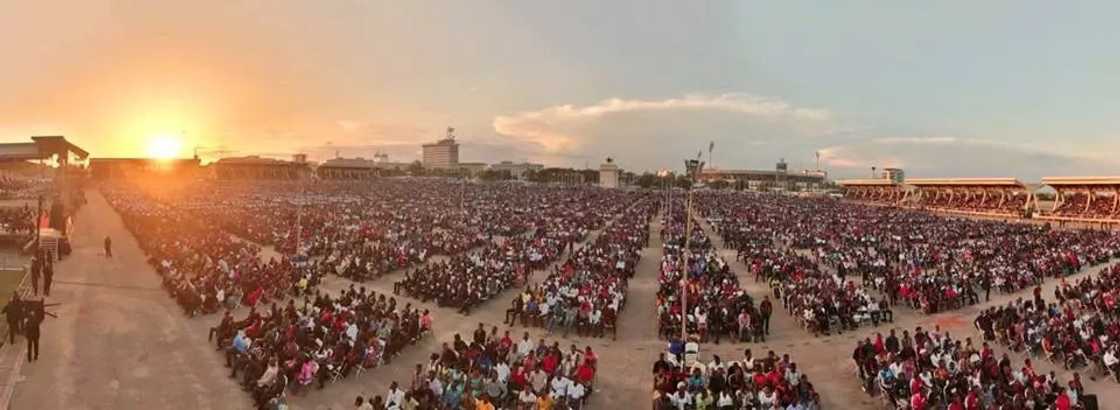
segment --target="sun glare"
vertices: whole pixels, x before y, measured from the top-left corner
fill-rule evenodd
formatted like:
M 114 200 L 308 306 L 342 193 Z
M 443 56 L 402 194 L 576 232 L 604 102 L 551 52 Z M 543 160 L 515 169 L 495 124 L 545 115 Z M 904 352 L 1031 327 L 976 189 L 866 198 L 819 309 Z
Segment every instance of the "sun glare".
M 179 156 L 182 147 L 182 143 L 178 137 L 169 135 L 158 135 L 150 138 L 148 142 L 147 153 L 150 157 L 160 159 L 171 159 Z

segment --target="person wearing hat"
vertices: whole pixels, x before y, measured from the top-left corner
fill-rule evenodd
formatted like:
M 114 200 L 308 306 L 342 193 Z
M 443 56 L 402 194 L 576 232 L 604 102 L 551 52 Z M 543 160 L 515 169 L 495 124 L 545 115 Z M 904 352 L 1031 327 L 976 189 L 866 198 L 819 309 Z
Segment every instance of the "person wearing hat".
M 693 402 L 692 395 L 688 392 L 686 383 L 682 381 L 677 384 L 677 389 L 668 396 L 671 404 L 679 410 L 683 410 L 691 406 Z

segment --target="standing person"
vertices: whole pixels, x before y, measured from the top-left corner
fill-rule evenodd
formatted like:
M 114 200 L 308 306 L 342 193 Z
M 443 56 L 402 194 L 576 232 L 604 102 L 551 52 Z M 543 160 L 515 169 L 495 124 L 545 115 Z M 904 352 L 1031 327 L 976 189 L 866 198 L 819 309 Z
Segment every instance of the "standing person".
M 48 260 L 48 263 L 45 264 L 43 270 L 43 288 L 45 296 L 50 296 L 50 292 L 51 286 L 53 279 L 53 263 Z
M 3 311 L 5 314 L 9 328 L 9 343 L 14 345 L 15 335 L 20 330 L 20 326 L 23 319 L 23 304 L 17 292 L 13 291 L 13 295 L 8 304 L 4 307 Z
M 40 326 L 43 319 L 43 312 L 41 302 L 38 306 L 33 306 L 27 316 L 25 327 L 25 334 L 28 342 L 27 349 L 27 358 L 29 362 L 38 360 L 39 350 Z
M 104 246 L 105 254 L 107 258 L 111 258 L 112 256 L 112 246 L 111 248 L 112 243 L 111 238 L 107 235 L 104 240 Z
M 763 330 L 766 335 L 770 334 L 769 326 L 773 308 L 772 304 L 768 295 L 766 295 L 760 305 L 761 318 Z
M 41 252 L 37 252 L 35 256 L 32 258 L 31 265 L 31 279 L 33 294 L 38 296 L 38 286 L 42 268 L 42 263 Z

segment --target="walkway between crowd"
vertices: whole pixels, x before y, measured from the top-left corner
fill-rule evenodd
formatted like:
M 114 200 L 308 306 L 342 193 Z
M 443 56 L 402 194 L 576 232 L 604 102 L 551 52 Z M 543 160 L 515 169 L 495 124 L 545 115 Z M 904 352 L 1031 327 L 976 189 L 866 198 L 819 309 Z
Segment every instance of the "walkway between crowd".
M 55 284 L 46 302 L 60 304 L 46 309 L 59 317 L 48 317 L 43 324 L 39 360 L 22 365 L 23 381 L 17 384 L 10 408 L 16 409 L 55 409 L 78 408 L 94 409 L 177 408 L 213 409 L 249 408 L 250 402 L 219 362 L 203 359 L 214 350 L 206 341 L 208 323 L 187 318 L 180 307 L 161 289 L 160 278 L 148 264 L 144 255 L 115 212 L 96 189 L 85 192 L 89 202 L 76 214 L 71 255 L 56 265 Z M 103 238 L 110 235 L 114 243 L 114 258 L 106 258 L 103 253 Z M 18 337 L 15 345 L 3 348 L 26 350 L 26 342 Z M 25 356 L 17 354 L 15 358 L 26 361 Z M 14 355 L 3 354 L 6 361 Z

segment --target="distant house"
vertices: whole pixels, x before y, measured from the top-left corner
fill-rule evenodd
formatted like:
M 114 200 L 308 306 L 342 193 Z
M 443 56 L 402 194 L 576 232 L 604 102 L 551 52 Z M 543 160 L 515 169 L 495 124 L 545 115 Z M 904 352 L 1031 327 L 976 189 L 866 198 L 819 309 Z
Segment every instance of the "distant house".
M 215 169 L 214 174 L 217 179 L 269 179 L 292 180 L 309 178 L 312 173 L 310 163 L 297 161 L 289 161 L 252 155 L 254 156 L 223 158 L 210 165 Z
M 90 158 L 89 163 L 90 176 L 98 180 L 139 178 L 154 175 L 172 175 L 186 177 L 203 177 L 202 169 L 199 158 L 177 159 L 125 158 Z
M 539 171 L 544 169 L 544 165 L 526 162 L 520 163 L 515 163 L 511 161 L 503 161 L 501 162 L 489 165 L 491 170 L 500 171 L 508 171 L 513 178 L 521 179 L 527 171 Z
M 404 171 L 409 167 L 409 163 L 390 162 L 386 160 L 371 160 L 359 157 L 360 158 L 335 158 L 327 160 L 318 166 L 316 170 L 316 175 L 322 179 L 367 179 L 377 177 L 383 174 L 384 171 Z M 379 157 L 379 159 L 384 158 L 388 157 Z

